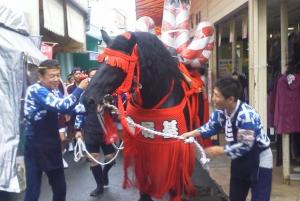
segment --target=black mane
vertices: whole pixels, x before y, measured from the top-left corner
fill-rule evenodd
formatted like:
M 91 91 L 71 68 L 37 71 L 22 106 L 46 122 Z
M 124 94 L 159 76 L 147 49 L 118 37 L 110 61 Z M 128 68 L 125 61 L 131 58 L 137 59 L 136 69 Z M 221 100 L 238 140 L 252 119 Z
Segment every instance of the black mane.
M 176 59 L 171 56 L 169 52 L 162 43 L 155 35 L 144 32 L 138 32 L 135 34 L 137 39 L 139 59 L 141 68 L 141 83 L 143 88 L 142 92 L 142 96 L 144 101 L 144 107 L 147 108 L 153 106 L 153 103 L 157 103 L 161 98 L 167 94 L 170 89 L 172 81 L 173 79 L 175 82 L 175 89 L 177 89 L 180 83 L 182 76 L 177 66 L 178 65 Z
M 180 86 L 180 81 L 182 76 L 177 66 L 177 61 L 173 58 L 160 40 L 155 35 L 144 32 L 137 32 L 133 33 L 129 41 L 122 35 L 116 37 L 109 46 L 109 48 L 123 52 L 130 55 L 136 43 L 138 46 L 138 52 L 140 67 L 142 90 L 141 90 L 143 101 L 143 108 L 150 108 L 159 102 L 159 100 L 167 94 L 171 86 L 172 80 L 174 80 L 174 91 L 171 96 L 173 100 L 172 105 L 180 102 L 182 95 L 182 91 Z M 104 95 L 112 93 L 122 82 L 126 75 L 118 68 L 112 68 L 103 63 L 102 62 L 97 73 L 91 82 L 85 93 L 86 104 L 91 103 L 100 103 Z

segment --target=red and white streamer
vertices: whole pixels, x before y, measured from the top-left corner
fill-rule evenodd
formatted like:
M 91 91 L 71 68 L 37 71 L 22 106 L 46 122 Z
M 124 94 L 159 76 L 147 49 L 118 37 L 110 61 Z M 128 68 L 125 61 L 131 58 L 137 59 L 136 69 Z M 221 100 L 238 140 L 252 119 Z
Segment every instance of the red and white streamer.
M 188 46 L 189 36 L 189 17 L 190 3 L 181 3 L 181 1 L 165 0 L 164 7 L 162 27 L 162 34 L 161 39 L 165 45 L 176 49 L 177 52 L 180 53 Z
M 162 27 L 162 36 L 161 38 L 165 45 L 175 48 L 177 52 L 182 58 L 184 63 L 189 64 L 193 67 L 199 67 L 207 62 L 212 51 L 214 46 L 214 29 L 212 25 L 208 22 L 201 22 L 197 27 L 193 41 L 189 42 L 189 22 L 190 2 L 183 3 L 179 0 L 165 0 Z
M 199 67 L 207 62 L 211 54 L 214 47 L 214 28 L 212 24 L 208 22 L 200 22 L 196 28 L 195 35 L 192 41 L 190 43 L 189 36 L 189 23 L 190 3 L 189 1 L 181 2 L 181 0 L 165 0 L 164 7 L 162 26 L 162 30 L 161 39 L 165 45 L 176 49 L 181 58 L 183 63 L 188 64 L 193 67 Z M 148 32 L 155 33 L 155 25 L 153 19 L 149 17 L 145 16 L 140 18 L 137 22 L 136 31 L 144 31 Z
M 199 67 L 207 62 L 212 52 L 214 45 L 214 28 L 211 23 L 207 22 L 200 22 L 196 30 L 194 38 L 187 48 L 180 53 L 181 57 L 183 58 L 183 62 L 189 64 L 193 67 Z
M 145 16 L 144 16 L 140 18 L 136 21 L 136 31 L 149 32 L 155 34 L 155 25 L 154 21 L 151 17 Z

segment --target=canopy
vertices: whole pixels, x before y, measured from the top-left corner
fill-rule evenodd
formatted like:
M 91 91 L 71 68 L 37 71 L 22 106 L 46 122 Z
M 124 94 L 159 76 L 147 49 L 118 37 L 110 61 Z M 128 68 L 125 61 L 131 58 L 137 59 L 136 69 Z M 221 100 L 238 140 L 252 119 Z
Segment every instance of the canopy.
M 14 12 L 10 9 L 0 5 L 0 45 L 3 47 L 14 50 L 22 52 L 28 57 L 28 62 L 37 65 L 43 60 L 47 59 L 36 46 L 33 39 L 29 35 L 26 28 L 26 24 L 23 16 L 20 14 Z
M 151 17 L 154 21 L 156 26 L 161 26 L 162 22 L 164 0 L 136 0 L 136 13 L 137 19 L 141 17 L 146 16 Z
M 0 45 L 0 106 L 0 123 L 0 148 L 0 190 L 12 192 L 20 192 L 20 188 L 17 176 L 16 159 L 17 150 L 20 136 L 19 121 L 21 106 L 21 99 L 23 83 L 23 78 L 24 54 L 21 52 L 6 48 Z
M 28 30 L 24 23 L 25 19 L 11 10 L 0 5 L 0 98 L 0 148 L 0 190 L 11 192 L 20 192 L 24 186 L 19 180 L 17 173 L 16 155 L 20 139 L 21 108 L 22 104 L 21 100 L 26 84 L 26 63 L 30 63 L 38 66 L 43 60 L 48 59 L 40 51 L 35 44 L 33 39 L 29 37 Z
M 6 29 L 8 28 L 0 27 L 0 45 L 3 47 L 21 52 L 23 52 L 28 58 L 28 62 L 37 65 L 42 62 L 42 61 L 47 59 L 47 57 L 41 53 L 41 52 L 35 45 L 33 41 L 30 37 L 25 36 L 13 31 Z

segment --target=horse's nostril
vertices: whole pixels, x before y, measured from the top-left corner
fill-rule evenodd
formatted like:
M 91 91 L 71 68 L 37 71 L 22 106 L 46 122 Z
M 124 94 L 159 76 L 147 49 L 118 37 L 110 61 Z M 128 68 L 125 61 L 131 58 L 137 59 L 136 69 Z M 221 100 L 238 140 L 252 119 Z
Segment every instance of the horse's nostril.
M 95 104 L 95 100 L 93 99 L 89 99 L 87 102 L 88 105 L 94 105 Z
M 94 99 L 89 97 L 83 96 L 82 101 L 82 103 L 86 106 L 84 107 L 88 107 L 86 108 L 90 107 L 95 104 L 95 100 Z

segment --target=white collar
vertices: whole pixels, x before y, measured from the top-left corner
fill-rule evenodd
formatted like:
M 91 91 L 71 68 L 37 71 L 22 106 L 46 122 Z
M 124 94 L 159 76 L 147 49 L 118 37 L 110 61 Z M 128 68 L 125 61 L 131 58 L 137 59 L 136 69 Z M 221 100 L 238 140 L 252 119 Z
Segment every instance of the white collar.
M 227 117 L 232 118 L 234 116 L 238 109 L 241 103 L 239 99 L 238 98 L 236 106 L 234 110 L 230 115 L 229 117 L 228 113 L 226 109 L 224 110 L 226 118 Z

